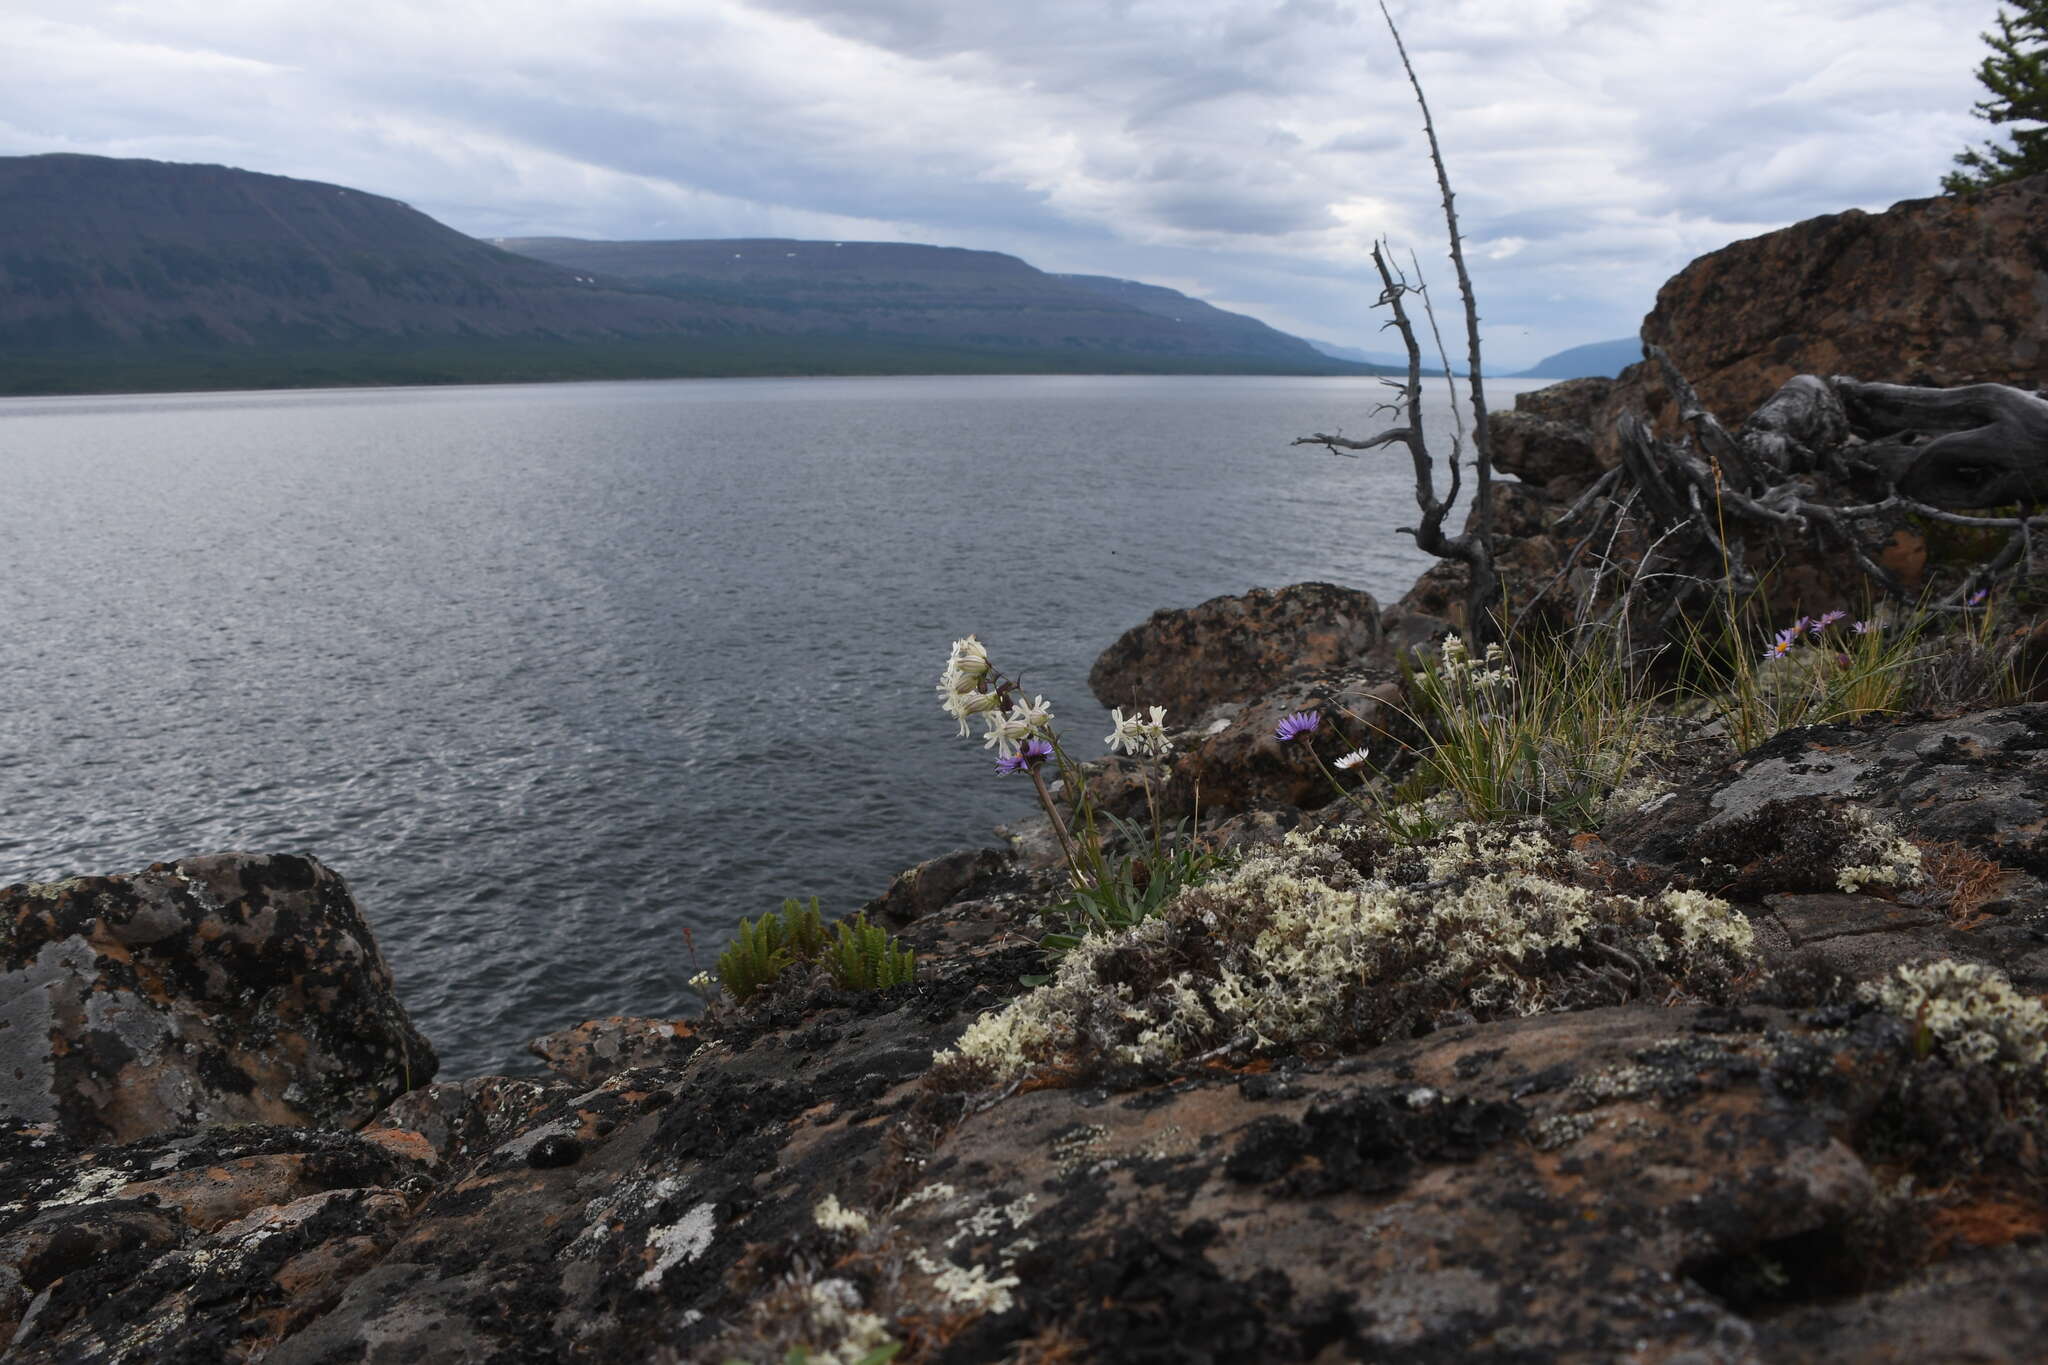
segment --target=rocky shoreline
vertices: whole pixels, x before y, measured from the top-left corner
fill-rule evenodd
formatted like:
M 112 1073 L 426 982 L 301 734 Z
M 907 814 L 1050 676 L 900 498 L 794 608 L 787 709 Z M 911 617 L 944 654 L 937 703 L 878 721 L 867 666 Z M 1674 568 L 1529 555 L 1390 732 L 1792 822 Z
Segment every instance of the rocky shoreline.
M 1608 896 L 1711 883 L 1732 903 L 1755 954 L 1732 980 L 1599 976 L 1554 953 L 1517 969 L 1558 1002 L 1525 1018 L 1455 1007 L 1366 1046 L 1310 1039 L 1175 1061 L 1092 1053 L 1084 1037 L 1058 1062 L 977 1084 L 932 1066 L 978 1020 L 1019 999 L 1060 874 L 1000 850 L 965 850 L 907 873 L 869 909 L 920 954 L 913 985 L 847 993 L 814 976 L 699 1020 L 597 1020 L 534 1042 L 554 1076 L 426 1083 L 432 1052 L 405 1022 L 373 944 L 338 878 L 308 858 L 229 854 L 0 894 L 7 953 L 8 1130 L 0 1142 L 0 1326 L 11 1360 L 461 1361 L 582 1359 L 857 1360 L 890 1341 L 909 1359 L 2024 1360 L 2048 1322 L 2048 1200 L 2037 1125 L 1995 1068 L 1934 1048 L 1860 988 L 1928 960 L 1995 969 L 2025 998 L 2048 986 L 2048 704 L 2026 704 L 1950 719 L 1799 731 L 1705 771 L 1573 845 L 1513 855 L 1571 890 Z M 1844 894 L 1828 861 L 1850 810 L 1879 811 L 1912 839 L 1962 843 L 1997 867 L 1998 893 L 1960 920 L 1934 896 Z M 1329 633 L 1360 619 L 1358 598 L 1317 586 L 1154 618 L 1151 640 L 1227 638 L 1248 675 L 1319 612 Z M 1185 759 L 1215 773 L 1239 720 L 1356 688 L 1387 636 L 1378 620 L 1308 675 L 1269 680 L 1266 700 L 1213 715 Z M 1241 772 L 1244 808 L 1225 825 L 1244 850 L 1272 849 L 1287 824 L 1348 838 L 1344 808 L 1285 812 L 1278 754 Z M 1501 870 L 1470 827 L 1424 848 L 1440 906 Z
M 1461 624 L 1457 573 L 1436 569 L 1391 607 L 1333 584 L 1305 584 L 1158 613 L 1106 651 L 1090 678 L 1104 705 L 1161 704 L 1191 721 L 1164 773 L 1120 757 L 1089 765 L 1089 793 L 1104 810 L 1138 811 L 1149 778 L 1171 814 L 1193 814 L 1236 863 L 1127 937 L 1077 948 L 1043 987 L 1042 914 L 1065 886 L 1049 833 L 944 855 L 905 872 L 865 910 L 918 954 L 913 983 L 857 992 L 807 971 L 697 1018 L 590 1020 L 533 1042 L 549 1076 L 439 1081 L 362 917 L 337 875 L 307 856 L 225 853 L 0 894 L 0 1358 L 46 1362 L 908 1361 L 1909 1362 L 2038 1360 L 2048 1305 L 2048 701 L 1786 731 L 1743 754 L 1699 720 L 1659 718 L 1655 786 L 1610 793 L 1597 833 L 1459 823 L 1392 841 L 1274 724 L 1309 708 L 1345 715 L 1356 740 L 1398 748 L 1410 735 L 1401 671 Z M 1527 394 L 1498 426 L 1511 581 L 1550 582 L 1570 565 L 1554 516 L 1609 465 L 1596 432 L 1630 375 Z M 1691 282 L 1653 320 L 1668 343 L 1741 333 L 1775 364 L 1799 365 L 1798 347 L 1749 316 L 1720 334 L 1694 314 L 1714 292 Z M 1903 242 L 2018 230 L 2004 199 L 1894 233 Z M 1787 233 L 1851 233 L 1879 261 L 1886 225 L 1830 220 Z M 1748 375 L 1733 343 L 1698 341 L 1728 377 Z M 1735 274 L 1798 243 L 1730 247 Z M 1786 590 L 1833 592 L 1822 564 Z M 1943 373 L 1976 363 L 1944 342 Z

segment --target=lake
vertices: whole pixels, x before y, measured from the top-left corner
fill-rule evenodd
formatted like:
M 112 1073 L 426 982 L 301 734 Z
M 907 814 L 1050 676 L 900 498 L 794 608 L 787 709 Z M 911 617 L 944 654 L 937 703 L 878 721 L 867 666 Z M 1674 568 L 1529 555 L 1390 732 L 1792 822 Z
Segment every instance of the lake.
M 311 853 L 345 875 L 393 967 L 404 1004 L 443 1056 L 443 1078 L 535 1069 L 524 1040 L 598 1015 L 696 1013 L 686 979 L 713 957 L 737 919 L 815 893 L 829 915 L 851 911 L 914 861 L 992 839 L 991 826 L 1033 810 L 1027 787 L 997 778 L 979 742 L 959 740 L 932 692 L 952 639 L 977 632 L 999 666 L 1045 694 L 1080 755 L 1096 754 L 1109 724 L 1084 687 L 1095 655 L 1157 608 L 1316 578 L 1397 597 L 1427 562 L 1396 529 L 1416 515 L 1403 450 L 1346 459 L 1287 444 L 1298 433 L 1379 430 L 1377 381 L 1329 378 L 1032 376 L 734 380 L 0 400 L 0 467 L 10 519 L 0 561 L 0 882 L 137 870 L 151 862 L 226 848 Z M 1451 424 L 1440 380 L 1429 394 L 1440 452 Z M 1493 381 L 1493 406 L 1546 381 Z

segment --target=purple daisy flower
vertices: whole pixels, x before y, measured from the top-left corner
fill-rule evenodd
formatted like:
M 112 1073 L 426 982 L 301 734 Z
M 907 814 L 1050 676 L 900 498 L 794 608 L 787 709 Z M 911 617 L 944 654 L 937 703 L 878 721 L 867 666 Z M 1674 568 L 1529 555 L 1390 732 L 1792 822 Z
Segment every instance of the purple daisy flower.
M 1825 613 L 1810 624 L 1810 631 L 1817 636 L 1826 628 L 1845 618 L 1847 612 L 1837 609 Z
M 1852 623 L 1851 629 L 1857 636 L 1873 633 L 1875 628 L 1872 623 L 1866 620 L 1860 620 Z
M 1005 775 L 1028 771 L 1053 756 L 1053 749 L 1050 743 L 1036 738 L 1023 743 L 1015 755 L 1000 758 L 996 765 L 998 774 Z
M 1982 604 L 1988 598 L 1988 589 L 1980 588 L 1967 599 L 1966 605 L 1974 607 Z
M 1803 627 L 1800 622 L 1795 625 L 1779 632 L 1765 652 L 1766 661 L 1783 657 L 1789 654 Z
M 1274 739 L 1283 744 L 1316 731 L 1320 725 L 1320 713 L 1315 711 L 1304 711 L 1288 715 L 1277 724 Z

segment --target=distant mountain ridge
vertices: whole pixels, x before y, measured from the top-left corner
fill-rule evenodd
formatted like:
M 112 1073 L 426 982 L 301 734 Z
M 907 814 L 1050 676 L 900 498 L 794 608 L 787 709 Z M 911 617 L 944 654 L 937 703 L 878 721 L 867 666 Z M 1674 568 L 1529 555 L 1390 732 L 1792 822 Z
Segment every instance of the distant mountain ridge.
M 1641 341 L 1634 336 L 1573 347 L 1544 358 L 1537 365 L 1510 377 L 1564 379 L 1591 377 L 1615 378 L 1625 367 L 1643 359 Z
M 1233 356 L 1320 369 L 1328 361 L 1313 346 L 1248 317 L 1221 310 L 1171 289 L 1101 276 L 1048 274 L 1003 253 L 908 243 L 774 239 L 695 239 L 664 241 L 614 241 L 560 238 L 500 238 L 495 245 L 538 260 L 693 302 L 743 306 L 775 313 L 779 330 L 809 334 L 854 331 L 871 335 L 941 340 L 958 344 L 1176 356 Z
M 566 271 L 502 251 L 465 236 L 394 200 L 343 187 L 219 167 L 53 154 L 0 160 L 0 347 L 170 343 L 235 345 L 352 340 L 367 334 L 573 337 L 707 329 L 717 324 L 658 298 L 590 286 Z
M 499 246 L 467 237 L 397 201 L 351 188 L 227 168 L 61 154 L 0 158 L 0 393 L 740 374 L 1090 372 L 1360 373 L 1261 323 L 1150 285 L 1048 274 L 1000 253 L 908 244 L 739 241 L 612 243 L 533 238 Z

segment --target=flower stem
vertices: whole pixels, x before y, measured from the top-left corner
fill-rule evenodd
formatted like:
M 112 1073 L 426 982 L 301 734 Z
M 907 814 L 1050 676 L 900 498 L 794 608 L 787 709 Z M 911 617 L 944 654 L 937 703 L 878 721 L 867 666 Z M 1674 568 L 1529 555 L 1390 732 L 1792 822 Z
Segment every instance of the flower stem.
M 1068 862 L 1078 884 L 1085 882 L 1077 854 L 1066 826 L 1059 814 L 1038 768 L 1032 767 L 1028 771 L 1038 797 L 1052 824 L 1054 830 L 1061 843 Z

